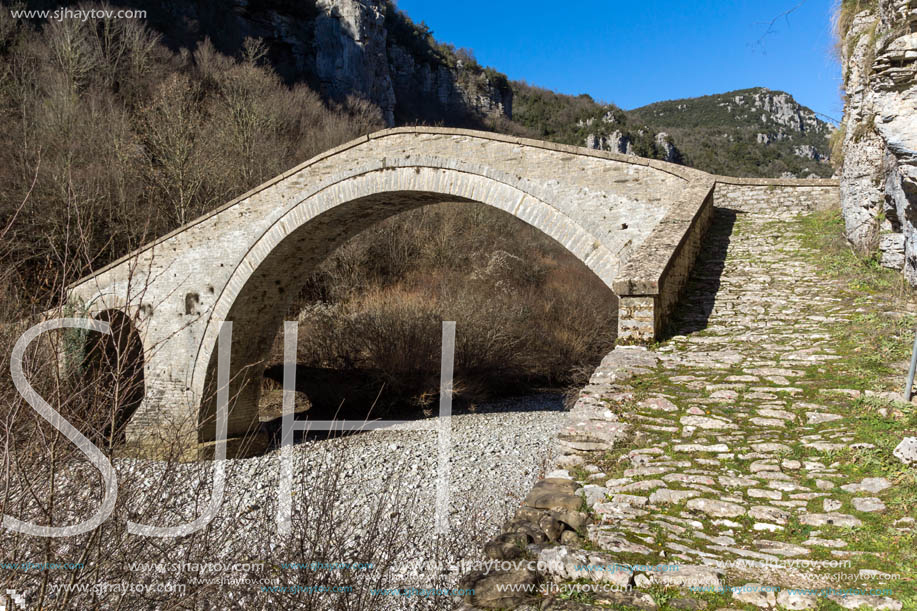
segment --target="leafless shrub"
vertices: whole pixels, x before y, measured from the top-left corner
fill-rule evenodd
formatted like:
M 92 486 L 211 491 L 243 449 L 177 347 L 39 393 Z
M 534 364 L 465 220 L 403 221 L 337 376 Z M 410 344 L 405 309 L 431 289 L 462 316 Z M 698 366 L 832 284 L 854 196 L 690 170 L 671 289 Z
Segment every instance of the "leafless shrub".
M 241 61 L 225 57 L 204 43 L 193 54 L 171 52 L 138 21 L 65 20 L 38 30 L 12 21 L 5 9 L 0 14 L 0 104 L 5 120 L 0 129 L 0 371 L 9 371 L 11 348 L 24 330 L 47 314 L 83 315 L 67 302 L 66 286 L 74 280 L 316 154 L 383 125 L 379 109 L 359 97 L 331 106 L 305 85 L 287 87 L 261 62 L 262 48 L 250 41 Z M 78 570 L 1 570 L 0 587 L 15 589 L 40 608 L 317 608 L 359 609 L 390 608 L 391 600 L 369 595 L 369 587 L 390 587 L 395 564 L 404 560 L 407 533 L 403 508 L 412 498 L 400 489 L 397 475 L 382 484 L 373 502 L 356 507 L 342 487 L 340 462 L 331 454 L 316 474 L 300 470 L 291 537 L 276 536 L 273 497 L 277 466 L 266 458 L 232 462 L 233 476 L 264 485 L 256 494 L 227 496 L 212 525 L 188 537 L 159 539 L 128 534 L 126 521 L 173 526 L 199 516 L 211 491 L 211 464 L 181 464 L 182 447 L 161 430 L 160 461 L 122 458 L 124 429 L 143 389 L 130 312 L 102 313 L 115 332 L 107 339 L 71 332 L 46 335 L 28 352 L 24 369 L 35 390 L 116 462 L 120 493 L 112 518 L 88 533 L 64 539 L 35 538 L 3 530 L 0 537 L 5 562 L 80 563 Z M 565 383 L 572 365 L 588 362 L 608 347 L 613 309 L 586 270 L 560 256 L 560 248 L 536 232 L 479 207 L 462 205 L 448 210 L 423 209 L 380 225 L 341 248 L 306 284 L 302 354 L 315 365 L 378 368 L 385 382 L 426 404 L 438 378 L 439 320 L 458 320 L 457 387 L 473 398 L 518 383 Z M 75 447 L 25 403 L 8 376 L 0 376 L 0 513 L 45 525 L 72 524 L 95 512 L 103 495 L 101 476 Z M 283 585 L 302 583 L 303 572 L 278 566 L 280 562 L 355 559 L 376 564 L 376 572 L 309 574 L 310 584 L 352 587 L 352 592 L 297 594 L 220 586 L 201 568 L 164 575 L 131 566 L 223 561 L 269 560 L 266 568 L 233 575 Z M 166 582 L 186 586 L 183 592 L 99 591 L 103 584 Z M 443 561 L 467 552 L 475 539 L 467 532 L 437 549 Z
M 440 320 L 457 320 L 456 385 L 464 399 L 474 402 L 499 394 L 526 391 L 534 386 L 580 384 L 613 343 L 616 324 L 616 298 L 592 273 L 550 239 L 508 215 L 477 204 L 444 204 L 401 214 L 357 236 L 334 253 L 309 280 L 300 302 L 295 308 L 301 322 L 299 362 L 310 367 L 361 371 L 385 385 L 384 397 L 422 405 L 433 399 L 438 385 L 438 349 Z M 279 361 L 283 349 L 278 339 L 274 354 Z

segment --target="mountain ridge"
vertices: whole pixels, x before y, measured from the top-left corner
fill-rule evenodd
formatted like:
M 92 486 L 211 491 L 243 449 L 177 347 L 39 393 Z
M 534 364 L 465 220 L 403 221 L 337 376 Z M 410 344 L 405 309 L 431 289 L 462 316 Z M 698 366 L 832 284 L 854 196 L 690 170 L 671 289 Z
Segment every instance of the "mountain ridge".
M 787 93 L 755 88 L 697 97 L 662 101 L 628 111 L 597 101 L 587 94 L 568 96 L 519 81 L 510 82 L 500 70 L 480 65 L 471 50 L 438 41 L 425 23 L 414 21 L 390 0 L 234 0 L 227 5 L 213 0 L 184 4 L 160 0 L 117 0 L 111 5 L 146 10 L 145 24 L 160 34 L 165 45 L 193 57 L 196 49 L 208 41 L 220 52 L 232 56 L 251 56 L 268 65 L 291 87 L 303 82 L 332 104 L 346 104 L 351 97 L 367 100 L 379 108 L 386 125 L 430 124 L 488 130 L 681 163 L 712 173 L 754 177 L 831 176 L 827 137 L 831 127 Z M 31 0 L 28 8 L 48 8 L 47 0 Z

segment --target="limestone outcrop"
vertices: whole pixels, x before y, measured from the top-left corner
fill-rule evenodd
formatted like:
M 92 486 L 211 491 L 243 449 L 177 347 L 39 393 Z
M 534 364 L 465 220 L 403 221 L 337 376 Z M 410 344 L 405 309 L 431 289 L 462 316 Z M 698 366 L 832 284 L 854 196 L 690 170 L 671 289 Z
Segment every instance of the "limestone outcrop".
M 151 20 L 162 33 L 168 45 L 193 48 L 207 38 L 223 53 L 235 55 L 246 37 L 262 41 L 266 53 L 264 58 L 286 81 L 307 83 L 331 100 L 342 101 L 351 96 L 368 100 L 380 108 L 387 124 L 444 121 L 473 124 L 474 120 L 489 116 L 511 116 L 512 91 L 504 75 L 479 65 L 470 54 L 436 42 L 426 26 L 415 24 L 389 0 L 305 0 L 298 2 L 233 0 L 228 7 L 209 2 L 191 3 L 150 3 Z
M 917 77 L 917 0 L 878 0 L 875 5 L 852 16 L 841 41 L 846 97 L 842 147 L 841 198 L 848 241 L 862 251 L 881 250 L 883 265 L 902 270 L 910 284 L 917 284 Z
M 397 113 L 415 118 L 511 115 L 512 92 L 505 77 L 492 71 L 484 70 L 471 58 L 453 57 L 450 51 L 434 50 L 422 35 L 422 30 L 395 11 L 394 5 L 384 0 L 317 0 L 318 15 L 315 19 L 313 41 L 315 71 L 323 93 L 335 99 L 355 94 L 370 100 L 381 108 L 386 122 L 394 126 Z

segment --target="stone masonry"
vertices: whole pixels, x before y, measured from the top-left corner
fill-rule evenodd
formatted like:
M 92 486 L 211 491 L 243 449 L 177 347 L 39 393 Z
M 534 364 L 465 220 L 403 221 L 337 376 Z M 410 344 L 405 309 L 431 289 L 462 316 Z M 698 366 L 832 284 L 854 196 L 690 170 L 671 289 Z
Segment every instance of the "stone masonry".
M 381 219 L 418 206 L 445 201 L 475 201 L 498 208 L 533 225 L 562 244 L 620 296 L 618 338 L 624 343 L 644 343 L 660 336 L 699 250 L 716 200 L 756 192 L 781 197 L 791 209 L 810 199 L 829 205 L 836 197 L 836 181 L 760 181 L 716 177 L 683 166 L 635 157 L 467 130 L 402 127 L 366 136 L 318 156 L 70 287 L 70 301 L 75 310 L 92 316 L 116 308 L 130 314 L 144 343 L 145 399 L 127 427 L 128 444 L 139 447 L 161 443 L 166 436 L 177 436 L 191 449 L 214 440 L 214 401 L 217 336 L 223 321 L 233 321 L 229 438 L 240 440 L 256 427 L 263 362 L 302 277 L 342 242 Z
M 619 346 L 604 359 L 580 394 L 557 441 L 553 471 L 537 483 L 503 533 L 484 548 L 490 559 L 507 560 L 538 557 L 538 569 L 468 575 L 463 585 L 476 591 L 460 608 L 583 609 L 611 605 L 623 609 L 753 609 L 907 609 L 895 595 L 894 568 L 879 552 L 863 549 L 856 531 L 887 511 L 895 482 L 882 476 L 846 477 L 835 452 L 874 445 L 858 442 L 852 431 L 858 414 L 850 405 L 862 392 L 840 387 L 831 366 L 839 358 L 827 326 L 850 314 L 849 307 L 804 258 L 794 217 L 824 205 L 816 189 L 747 184 L 737 180 L 717 187 L 710 228 L 683 297 L 670 320 L 670 337 L 652 350 L 636 346 Z M 596 590 L 589 605 L 558 595 L 560 584 L 617 585 L 617 590 Z M 889 533 L 906 538 L 916 523 L 909 517 L 888 521 Z M 538 599 L 504 584 L 540 584 Z M 872 393 L 893 411 L 897 395 Z M 709 598 L 719 592 L 719 606 L 710 606 Z M 666 604 L 657 596 L 666 587 Z

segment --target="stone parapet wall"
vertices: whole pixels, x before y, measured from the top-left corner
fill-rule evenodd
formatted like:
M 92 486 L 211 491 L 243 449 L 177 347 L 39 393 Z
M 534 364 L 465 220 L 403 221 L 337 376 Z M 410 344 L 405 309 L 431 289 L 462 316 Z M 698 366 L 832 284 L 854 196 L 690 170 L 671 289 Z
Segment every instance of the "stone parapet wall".
M 743 210 L 760 209 L 798 214 L 839 206 L 838 180 L 829 179 L 768 179 L 711 177 L 711 181 L 697 183 L 685 190 L 682 201 L 674 206 L 653 233 L 630 258 L 624 266 L 614 284 L 614 290 L 619 297 L 618 344 L 649 343 L 662 337 L 669 316 L 677 303 L 700 249 L 715 207 Z
M 687 280 L 709 224 L 713 208 L 713 182 L 693 184 L 685 190 L 682 200 L 672 208 L 653 233 L 632 255 L 621 271 L 613 287 L 619 298 L 618 343 L 646 343 L 658 338 Z
M 837 179 L 789 180 L 740 179 L 718 177 L 714 194 L 714 206 L 724 208 L 741 210 L 766 206 L 769 211 L 786 211 L 800 213 L 838 207 L 840 203 L 840 193 Z

